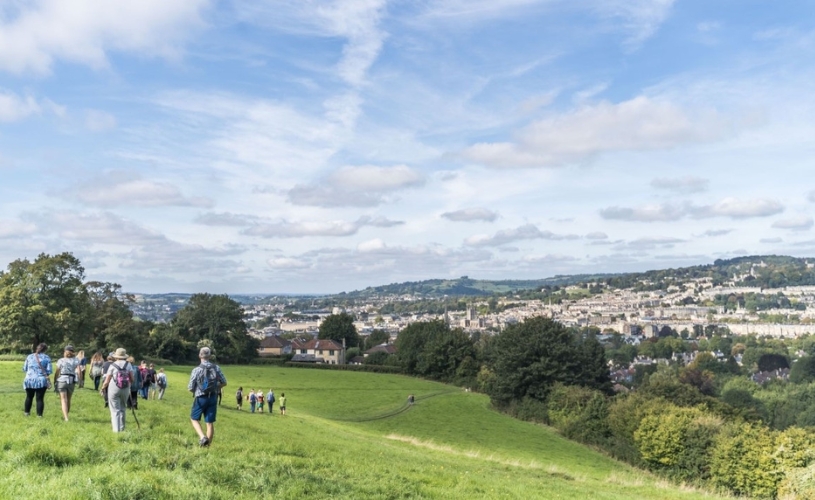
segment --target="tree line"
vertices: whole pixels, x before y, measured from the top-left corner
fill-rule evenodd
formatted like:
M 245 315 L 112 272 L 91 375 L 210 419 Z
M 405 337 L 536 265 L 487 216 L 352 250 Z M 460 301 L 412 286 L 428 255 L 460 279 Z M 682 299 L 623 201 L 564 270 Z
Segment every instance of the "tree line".
M 188 304 L 168 323 L 156 323 L 138 320 L 128 306 L 134 302 L 133 295 L 122 292 L 120 284 L 85 280 L 85 271 L 78 259 L 69 252 L 54 255 L 40 254 L 35 260 L 19 259 L 9 264 L 7 270 L 0 272 L 0 349 L 8 353 L 30 352 L 40 342 L 55 346 L 70 343 L 89 352 L 106 352 L 122 346 L 136 357 L 182 363 L 196 361 L 198 349 L 205 344 L 212 347 L 220 362 L 235 363 L 248 361 L 256 356 L 257 341 L 249 336 L 241 305 L 225 295 L 197 294 L 191 297 Z

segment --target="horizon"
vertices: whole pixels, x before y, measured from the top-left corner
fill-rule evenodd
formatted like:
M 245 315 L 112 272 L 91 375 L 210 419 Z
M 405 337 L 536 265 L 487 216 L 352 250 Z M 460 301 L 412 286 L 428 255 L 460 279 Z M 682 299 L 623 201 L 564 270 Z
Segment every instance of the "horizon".
M 663 0 L 594 0 L 577 4 L 563 0 L 455 0 L 406 3 L 387 0 L 256 1 L 188 0 L 173 2 L 122 0 L 112 5 L 85 0 L 67 16 L 60 1 L 25 1 L 0 6 L 0 268 L 15 260 L 72 249 L 90 278 L 148 292 L 259 294 L 245 290 L 288 290 L 287 294 L 331 294 L 390 283 L 469 276 L 489 280 L 600 273 L 620 273 L 703 264 L 740 255 L 775 254 L 802 257 L 815 254 L 815 181 L 811 181 L 815 102 L 812 92 L 815 5 Z

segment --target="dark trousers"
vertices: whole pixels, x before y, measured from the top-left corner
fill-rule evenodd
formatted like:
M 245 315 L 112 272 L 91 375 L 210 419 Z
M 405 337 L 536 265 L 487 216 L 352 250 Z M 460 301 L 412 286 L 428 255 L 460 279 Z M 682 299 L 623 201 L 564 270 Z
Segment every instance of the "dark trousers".
M 97 377 L 93 377 L 94 385 L 94 390 L 98 392 L 102 376 L 98 376 Z
M 24 412 L 28 414 L 31 410 L 32 405 L 35 395 L 36 397 L 36 412 L 38 416 L 42 416 L 44 408 L 44 395 L 48 388 L 44 387 L 39 389 L 32 389 L 26 388 L 26 397 L 24 405 Z
M 127 407 L 129 408 L 133 407 L 134 409 L 138 409 L 138 399 L 139 391 L 137 390 L 131 390 L 130 394 L 130 398 L 128 400 Z

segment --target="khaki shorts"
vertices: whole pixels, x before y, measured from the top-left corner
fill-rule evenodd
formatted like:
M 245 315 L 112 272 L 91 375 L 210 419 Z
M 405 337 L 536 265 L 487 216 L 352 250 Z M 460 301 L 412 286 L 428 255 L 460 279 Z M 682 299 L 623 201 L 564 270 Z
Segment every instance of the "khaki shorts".
M 58 380 L 57 383 L 56 387 L 56 391 L 59 392 L 73 393 L 75 388 L 75 383 L 64 382 Z

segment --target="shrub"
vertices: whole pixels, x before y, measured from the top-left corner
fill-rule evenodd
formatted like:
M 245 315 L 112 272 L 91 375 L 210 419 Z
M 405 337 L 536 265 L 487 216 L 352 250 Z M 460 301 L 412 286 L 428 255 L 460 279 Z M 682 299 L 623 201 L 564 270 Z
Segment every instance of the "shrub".
M 774 433 L 768 428 L 747 423 L 732 423 L 725 426 L 717 437 L 711 454 L 710 467 L 711 480 L 715 485 L 726 488 L 733 493 L 764 498 L 776 496 L 778 486 L 783 476 L 777 467 L 774 458 L 775 449 L 774 442 Z
M 558 429 L 563 435 L 571 439 L 588 444 L 601 445 L 606 444 L 611 434 L 606 417 L 608 410 L 608 404 L 604 395 L 598 391 L 578 386 L 567 386 L 558 383 L 553 388 L 547 401 L 548 417 L 551 425 Z

